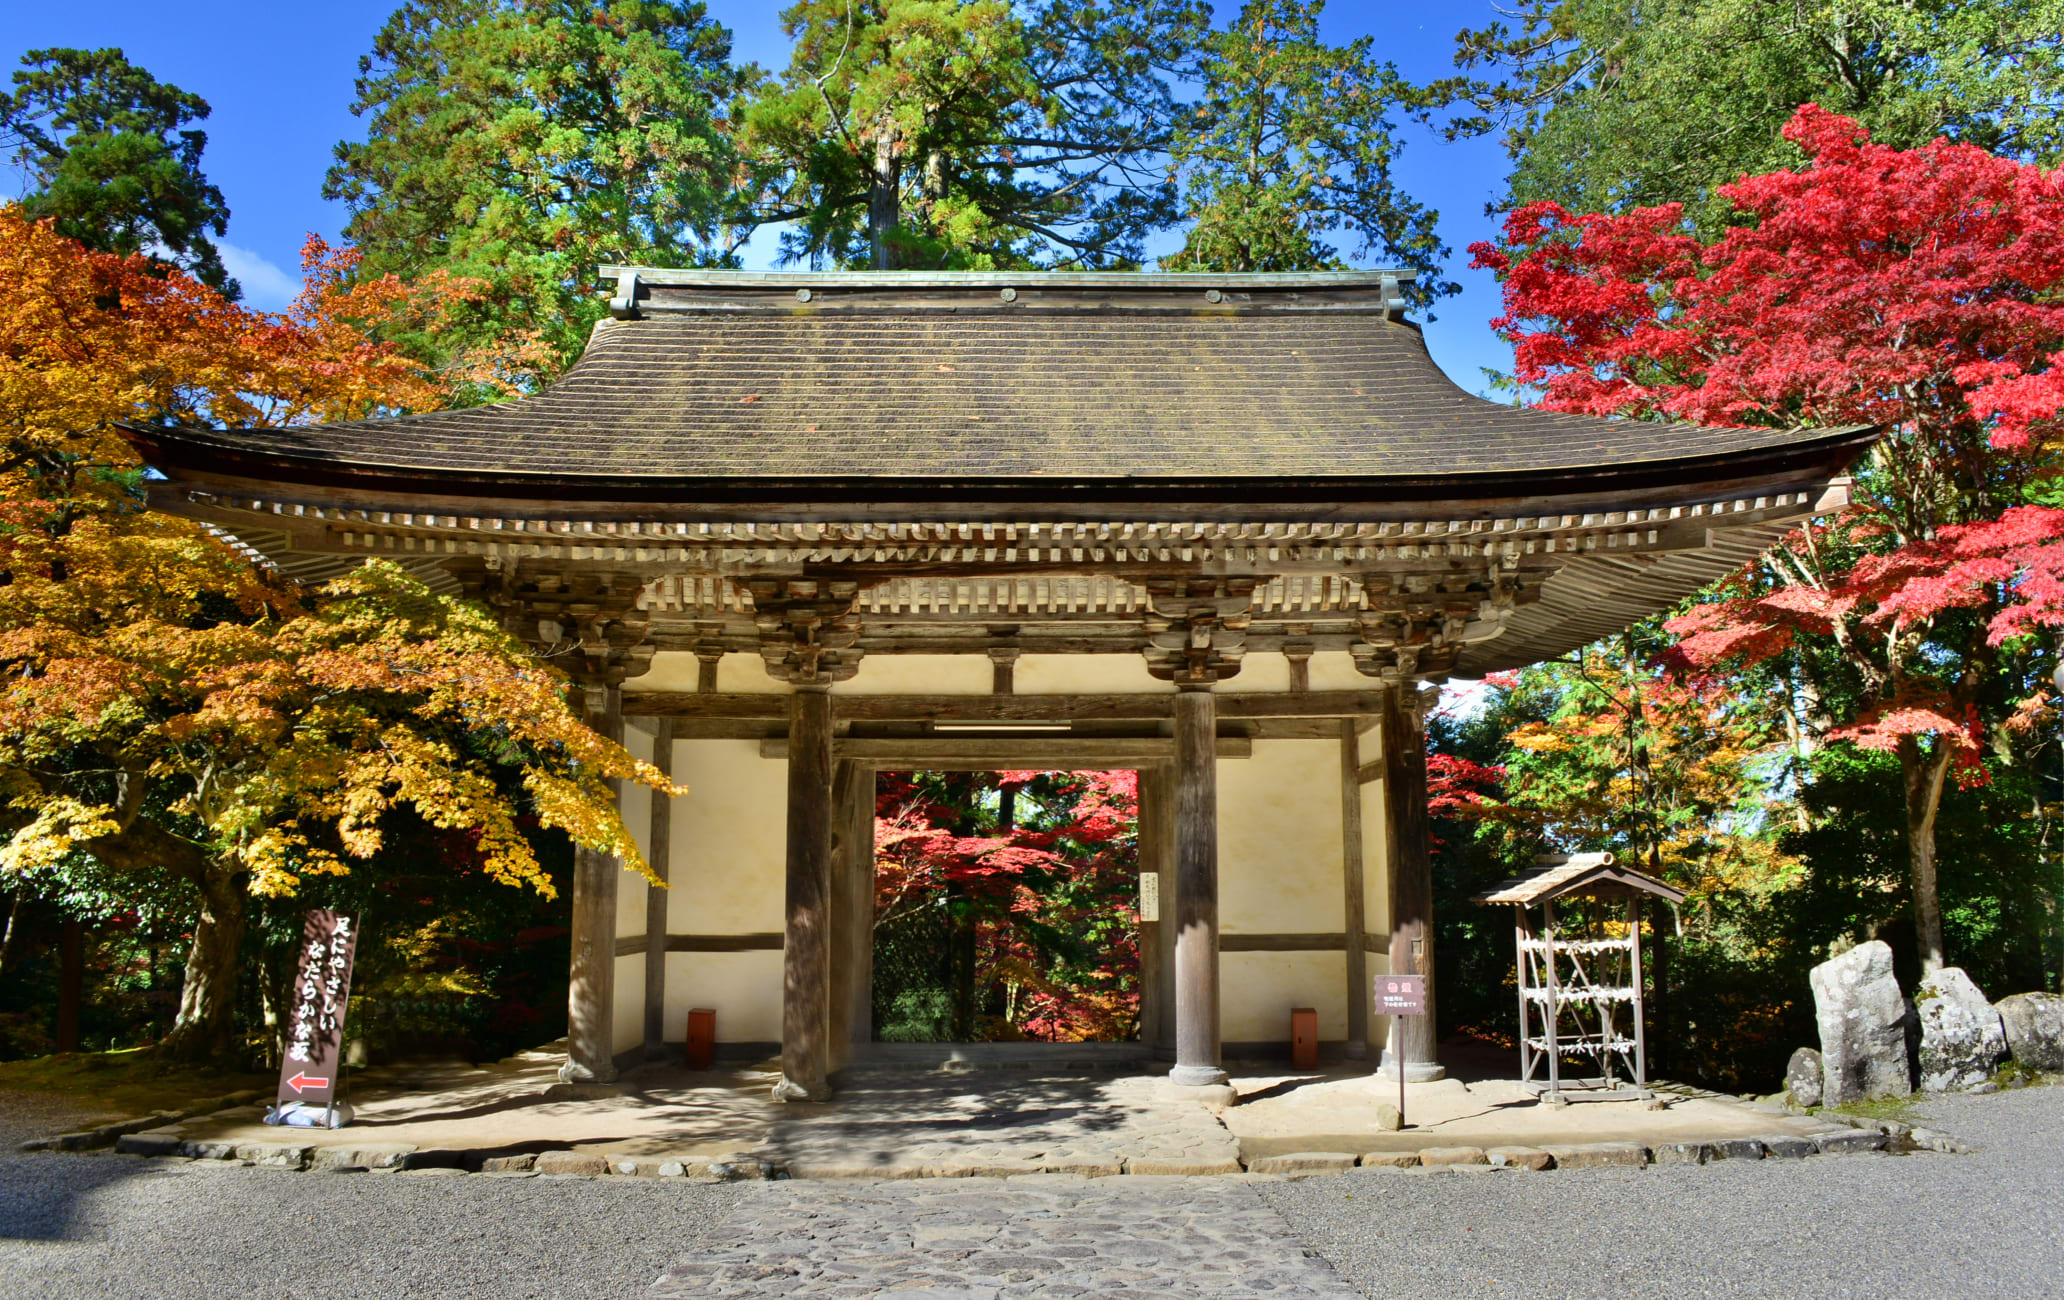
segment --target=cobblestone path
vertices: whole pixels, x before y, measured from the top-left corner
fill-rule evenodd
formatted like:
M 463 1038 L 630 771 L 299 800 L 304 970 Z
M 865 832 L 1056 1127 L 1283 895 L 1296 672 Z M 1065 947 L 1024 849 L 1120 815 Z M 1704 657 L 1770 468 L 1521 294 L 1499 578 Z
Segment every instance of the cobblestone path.
M 1312 1300 L 1355 1300 L 1360 1296 L 1322 1258 L 1304 1249 L 1281 1216 L 1240 1180 L 1148 1176 L 1090 1180 L 1071 1174 L 875 1183 L 787 1182 L 752 1188 L 695 1252 L 665 1273 L 650 1294 L 663 1297 L 866 1296 L 882 1300 L 1044 1300 L 1049 1297 L 1281 1296 Z

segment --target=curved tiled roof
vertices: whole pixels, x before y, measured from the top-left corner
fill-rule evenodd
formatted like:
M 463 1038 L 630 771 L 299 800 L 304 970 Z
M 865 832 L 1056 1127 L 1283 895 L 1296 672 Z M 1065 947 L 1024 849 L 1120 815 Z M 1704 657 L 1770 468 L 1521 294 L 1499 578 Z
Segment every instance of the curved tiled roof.
M 315 471 L 496 479 L 501 486 L 533 479 L 619 491 L 710 480 L 1095 481 L 1278 479 L 1442 482 L 1442 497 L 1471 496 L 1467 480 L 1594 478 L 1601 473 L 1688 483 L 1743 457 L 1828 460 L 1827 446 L 1857 441 L 1848 431 L 1715 428 L 1620 421 L 1519 408 L 1475 398 L 1448 380 L 1373 277 L 1014 277 L 1031 288 L 1003 302 L 987 277 L 905 282 L 883 291 L 880 277 L 766 277 L 677 273 L 672 284 L 630 284 L 625 318 L 601 321 L 579 363 L 543 393 L 505 404 L 392 419 L 261 430 L 136 430 L 155 456 L 190 463 L 222 454 Z M 1194 281 L 1231 286 L 1207 300 Z

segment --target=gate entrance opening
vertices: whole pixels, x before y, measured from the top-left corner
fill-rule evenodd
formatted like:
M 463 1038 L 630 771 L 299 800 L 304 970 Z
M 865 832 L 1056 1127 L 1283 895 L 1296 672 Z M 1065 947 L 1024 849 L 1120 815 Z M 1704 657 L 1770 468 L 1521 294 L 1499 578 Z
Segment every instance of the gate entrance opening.
M 1143 978 L 1139 901 L 1138 774 L 1133 771 L 887 771 L 877 774 L 871 1003 L 873 1039 L 883 1043 L 1132 1042 L 1142 1037 Z

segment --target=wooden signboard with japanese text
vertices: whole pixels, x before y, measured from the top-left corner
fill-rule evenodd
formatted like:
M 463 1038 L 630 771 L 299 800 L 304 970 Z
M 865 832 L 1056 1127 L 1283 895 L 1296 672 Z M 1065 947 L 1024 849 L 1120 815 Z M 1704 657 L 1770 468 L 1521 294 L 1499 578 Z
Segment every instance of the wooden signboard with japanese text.
M 1376 977 L 1374 981 L 1375 1005 L 1374 1009 L 1377 1014 L 1393 1016 L 1425 1015 L 1425 976 L 1418 974 L 1393 974 Z
M 325 1109 L 334 1104 L 342 1059 L 343 1031 L 358 930 L 354 917 L 326 910 L 311 910 L 306 916 L 297 977 L 291 991 L 286 1043 L 277 1097 L 281 1109 L 295 1102 L 312 1109 Z

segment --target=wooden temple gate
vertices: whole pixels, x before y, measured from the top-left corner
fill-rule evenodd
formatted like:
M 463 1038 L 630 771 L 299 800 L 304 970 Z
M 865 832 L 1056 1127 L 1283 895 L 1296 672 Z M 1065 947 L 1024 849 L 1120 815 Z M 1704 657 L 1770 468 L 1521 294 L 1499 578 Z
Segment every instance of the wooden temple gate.
M 765 274 L 603 268 L 612 306 L 577 367 L 536 397 L 472 410 L 285 430 L 128 430 L 156 470 L 153 503 L 213 522 L 289 574 L 314 580 L 377 557 L 479 598 L 586 687 L 591 723 L 687 780 L 688 798 L 624 810 L 675 889 L 619 896 L 620 864 L 583 850 L 574 870 L 568 1079 L 601 1080 L 680 1035 L 679 989 L 736 1003 L 719 1023 L 777 1023 L 784 1098 L 819 1098 L 866 1041 L 874 771 L 919 768 L 1137 768 L 1142 775 L 1142 868 L 1161 872 L 1165 919 L 1146 934 L 1149 1036 L 1184 1085 L 1222 1082 L 1223 963 L 1246 962 L 1234 990 L 1243 1027 L 1287 995 L 1321 1001 L 1346 1056 L 1368 1050 L 1370 962 L 1432 974 L 1423 725 L 1437 682 L 1535 662 L 1617 630 L 1750 559 L 1796 521 L 1844 501 L 1841 472 L 1871 431 L 1697 429 L 1562 416 L 1479 401 L 1441 377 L 1399 306 L 1396 275 Z M 1430 1015 L 1385 1049 L 1417 1078 L 1437 1073 Z M 1239 923 L 1222 925 L 1222 836 L 1236 837 Z

